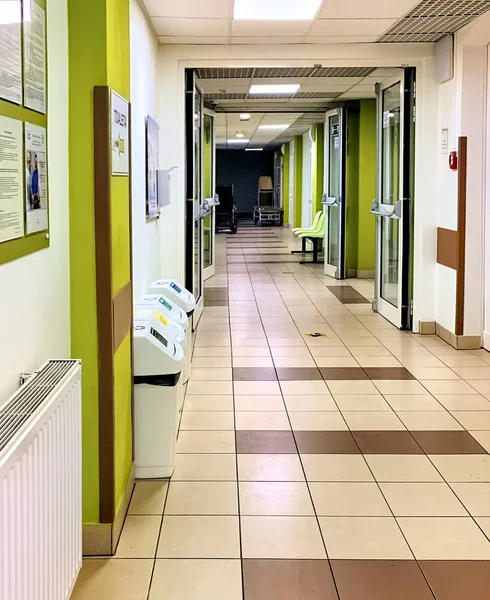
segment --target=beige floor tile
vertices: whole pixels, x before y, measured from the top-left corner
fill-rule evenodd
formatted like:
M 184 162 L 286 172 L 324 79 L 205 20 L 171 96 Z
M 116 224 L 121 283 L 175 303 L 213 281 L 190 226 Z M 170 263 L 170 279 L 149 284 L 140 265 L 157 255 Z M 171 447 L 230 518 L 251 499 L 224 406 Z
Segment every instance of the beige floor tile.
M 366 455 L 366 459 L 377 481 L 382 482 L 441 482 L 442 478 L 430 461 L 426 456 L 418 455 Z
M 236 420 L 236 429 L 239 430 L 290 430 L 291 429 L 287 415 L 285 412 L 271 412 L 236 412 L 235 416 Z
M 382 395 L 414 395 L 427 393 L 427 391 L 421 383 L 415 380 L 378 380 L 373 382 Z
M 365 380 L 338 380 L 336 381 L 332 380 L 328 382 L 328 387 L 330 391 L 334 396 L 341 395 L 375 395 L 379 393 L 373 382 Z
M 231 342 L 230 337 L 221 339 L 203 338 L 196 339 L 195 344 L 195 348 L 204 347 L 231 347 Z
M 113 559 L 84 559 L 82 569 L 80 573 L 71 599 L 76 600 L 116 599 L 121 600 L 146 600 L 150 584 L 154 561 L 137 559 Z
M 209 347 L 204 346 L 200 347 L 199 346 L 194 348 L 193 357 L 231 357 L 231 347 L 217 347 L 207 346 Z
M 317 359 L 333 357 L 343 358 L 351 358 L 352 356 L 351 352 L 347 348 L 343 346 L 320 346 L 316 347 L 311 347 L 310 351 L 314 358 Z
M 444 367 L 445 363 L 438 358 L 432 355 L 416 356 L 407 356 L 405 355 L 399 359 L 402 365 L 410 369 L 418 367 L 421 368 L 431 368 Z
M 453 416 L 465 429 L 477 431 L 479 430 L 484 431 L 490 431 L 490 410 L 480 411 L 472 410 L 474 411 L 452 411 Z
M 280 357 L 274 358 L 274 363 L 276 368 L 310 368 L 316 366 L 315 362 L 311 356 L 309 357 Z
M 219 560 L 161 559 L 156 561 L 149 599 L 150 600 L 242 600 L 241 565 L 240 560 Z
M 362 357 L 358 357 L 357 360 L 361 367 L 367 367 L 365 368 L 374 367 L 402 367 L 401 363 L 394 357 L 366 356 Z
M 326 383 L 321 380 L 315 380 L 313 381 L 281 381 L 280 384 L 283 395 L 320 395 L 329 393 Z
M 251 347 L 269 348 L 268 340 L 264 337 L 247 337 L 239 339 L 233 337 L 233 342 L 232 346 L 233 350 L 233 355 L 236 355 L 235 350 L 237 348 L 244 347 L 248 347 L 253 346 Z
M 477 392 L 474 388 L 465 381 L 451 380 L 446 381 L 442 380 L 423 380 L 423 385 L 431 394 L 435 395 L 442 394 L 459 395 L 476 394 Z
M 373 477 L 363 456 L 351 454 L 302 454 L 301 458 L 308 481 L 355 482 L 369 482 L 373 481 Z
M 447 367 L 408 367 L 408 369 L 417 379 L 422 380 L 456 380 L 460 378 L 454 371 Z
M 480 380 L 470 379 L 472 380 L 467 380 L 467 383 L 475 390 L 479 393 L 485 395 L 490 394 L 490 380 Z
M 157 558 L 170 558 L 219 559 L 240 558 L 239 521 L 238 516 L 166 516 L 163 521 L 157 554 Z
M 233 394 L 232 381 L 210 381 L 190 380 L 187 387 L 186 395 L 191 395 L 195 394 L 200 395 L 228 395 Z
M 490 543 L 471 518 L 460 518 L 438 517 L 436 518 L 397 518 L 398 522 L 417 560 L 490 560 Z
M 317 482 L 309 484 L 316 512 L 318 516 L 367 516 L 371 517 L 384 516 L 391 516 L 391 513 L 376 483 L 326 482 Z
M 418 430 L 427 431 L 444 431 L 459 430 L 463 429 L 459 423 L 446 411 L 406 411 L 404 412 L 400 412 L 398 416 L 404 423 L 408 430 L 414 431 Z
M 273 362 L 271 357 L 256 357 L 254 356 L 250 357 L 234 356 L 233 361 L 233 367 L 246 367 L 273 368 L 274 366 Z
M 202 431 L 198 432 L 194 431 L 184 431 L 179 433 L 177 445 L 177 452 L 184 454 L 203 454 L 216 453 L 220 454 L 227 453 L 235 453 L 235 434 L 231 431 L 224 431 L 214 432 Z
M 168 487 L 168 480 L 160 481 L 137 481 L 133 493 L 128 513 L 130 515 L 162 515 Z
M 307 516 L 314 515 L 313 507 L 306 482 L 293 482 L 289 481 L 275 482 L 270 482 L 259 481 L 248 482 L 240 481 L 239 486 L 240 510 L 240 515 L 272 515 L 295 516 Z
M 286 559 L 325 559 L 326 555 L 316 517 L 253 516 L 243 516 L 241 520 L 242 544 L 243 558 Z
M 393 410 L 397 412 L 417 411 L 444 411 L 444 408 L 435 398 L 428 394 L 412 395 L 405 395 L 385 395 L 384 397 Z
M 477 516 L 490 517 L 490 483 L 453 483 L 451 486 L 456 494 L 472 516 Z
M 468 380 L 490 380 L 490 366 L 478 366 L 474 367 L 470 366 L 453 367 L 453 371 L 463 379 Z
M 441 357 L 441 361 L 445 364 L 450 367 L 486 367 L 487 363 L 483 360 L 477 356 L 465 355 L 460 356 L 445 356 Z
M 302 412 L 315 411 L 319 412 L 332 411 L 337 412 L 338 408 L 331 395 L 329 394 L 324 394 L 320 395 L 307 395 L 303 396 L 297 395 L 284 395 L 284 401 L 289 412 Z
M 235 454 L 177 454 L 176 468 L 171 481 L 235 481 L 237 477 L 236 472 L 236 461 Z
M 285 347 L 295 347 L 302 348 L 306 347 L 305 342 L 300 338 L 268 338 L 268 342 L 272 351 L 276 348 Z
M 165 511 L 165 515 L 234 515 L 238 514 L 237 492 L 237 485 L 233 482 L 171 482 L 169 489 Z
M 229 412 L 233 411 L 233 395 L 187 395 L 185 399 L 184 409 L 187 411 L 192 411 Z
M 305 479 L 301 464 L 298 456 L 291 454 L 240 454 L 237 456 L 238 464 L 238 473 L 239 481 L 267 481 L 272 482 L 287 481 L 291 482 L 298 481 L 304 481 Z
M 380 487 L 395 517 L 410 517 L 414 516 L 427 517 L 433 516 L 450 517 L 464 517 L 469 515 L 457 497 L 446 483 L 381 483 Z
M 403 424 L 394 412 L 390 411 L 361 411 L 355 412 L 347 411 L 343 411 L 342 414 L 348 425 L 352 431 L 364 431 L 368 430 L 377 431 L 383 431 L 406 430 Z
M 380 394 L 365 395 L 359 394 L 361 395 L 336 395 L 335 400 L 338 406 L 341 411 L 385 411 L 392 412 L 392 409 Z
M 162 516 L 128 516 L 125 521 L 115 556 L 117 558 L 154 558 L 157 544 Z
M 257 395 L 255 396 L 235 395 L 235 411 L 240 412 L 283 412 L 286 410 L 282 395 Z
M 471 394 L 469 395 L 437 395 L 436 398 L 448 411 L 490 411 L 490 402 L 483 396 L 476 394 Z
M 278 382 L 274 381 L 234 381 L 234 391 L 236 395 L 280 395 L 281 393 Z
M 200 382 L 204 381 L 208 382 L 217 381 L 230 381 L 232 378 L 232 368 L 196 368 L 192 368 L 190 383 L 196 381 Z
M 196 370 L 209 369 L 230 369 L 232 365 L 230 356 L 222 357 L 220 358 L 212 356 L 195 356 L 192 360 L 192 368 Z
M 485 450 L 490 453 L 490 432 L 488 431 L 471 431 L 469 432 Z
M 316 357 L 315 359 L 317 366 L 322 367 L 355 367 L 359 368 L 359 363 L 354 358 L 350 357 Z
M 228 412 L 194 411 L 185 410 L 183 413 L 180 428 L 181 431 L 197 431 L 201 430 L 216 431 L 234 431 L 234 412 Z
M 490 518 L 488 517 L 477 517 L 476 521 L 488 539 L 490 540 Z
M 310 351 L 304 346 L 299 346 L 289 347 L 285 346 L 283 347 L 275 347 L 271 349 L 272 354 L 274 358 L 307 358 L 311 357 Z
M 362 346 L 358 347 L 354 347 L 350 349 L 351 352 L 354 357 L 359 359 L 362 358 L 372 358 L 376 357 L 381 358 L 392 358 L 393 356 L 389 350 L 385 346 L 373 347 L 365 347 Z
M 490 482 L 490 456 L 482 454 L 480 455 L 432 455 L 430 458 L 442 475 L 446 481 L 451 483 L 468 482 Z
M 261 347 L 249 346 L 243 346 L 239 347 L 233 347 L 233 357 L 244 357 L 257 358 L 270 357 L 270 352 L 269 348 L 265 346 Z
M 292 429 L 296 431 L 336 431 L 347 430 L 348 428 L 340 412 L 336 412 L 332 411 L 328 412 L 316 412 L 311 411 L 307 412 L 289 412 L 289 418 L 291 422 Z
M 328 554 L 330 559 L 373 560 L 409 560 L 413 558 L 409 548 L 400 531 L 394 518 L 390 517 L 321 517 L 320 523 Z

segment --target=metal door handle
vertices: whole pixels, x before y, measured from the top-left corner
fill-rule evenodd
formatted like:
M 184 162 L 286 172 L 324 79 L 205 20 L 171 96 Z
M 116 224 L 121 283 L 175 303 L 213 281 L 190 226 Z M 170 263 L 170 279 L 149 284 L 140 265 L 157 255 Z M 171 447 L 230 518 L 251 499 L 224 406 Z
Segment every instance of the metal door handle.
M 204 201 L 207 202 L 209 207 L 215 207 L 220 205 L 219 198 L 219 197 L 216 193 L 213 197 L 204 199 L 206 200 Z
M 370 211 L 371 214 L 382 217 L 393 219 L 400 219 L 402 215 L 402 203 L 400 200 L 396 201 L 394 205 L 390 206 L 389 210 L 385 209 L 376 199 L 373 202 L 372 207 Z
M 328 197 L 325 193 L 322 198 L 322 204 L 326 206 L 331 207 L 339 206 L 340 202 L 339 198 L 335 197 Z
M 203 219 L 210 215 L 211 213 L 211 209 L 209 204 L 208 199 L 204 199 L 201 207 L 200 218 Z

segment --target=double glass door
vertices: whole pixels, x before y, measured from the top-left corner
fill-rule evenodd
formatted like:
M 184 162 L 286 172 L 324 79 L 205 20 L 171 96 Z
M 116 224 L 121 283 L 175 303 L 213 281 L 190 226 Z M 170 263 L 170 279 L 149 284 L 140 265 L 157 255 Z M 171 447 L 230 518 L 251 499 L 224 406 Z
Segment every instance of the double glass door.
M 401 74 L 377 87 L 378 108 L 377 143 L 377 195 L 370 212 L 376 216 L 376 284 L 374 306 L 375 310 L 399 328 L 404 329 L 411 327 L 410 301 L 411 297 L 411 235 L 413 172 L 413 150 L 415 119 L 414 102 L 414 69 L 405 69 Z
M 204 281 L 215 275 L 215 216 L 216 206 L 219 205 L 219 200 L 215 193 L 216 187 L 216 149 L 214 123 L 215 113 L 205 108 L 203 114 L 203 191 L 204 198 L 203 203 L 203 271 Z
M 342 280 L 346 274 L 345 247 L 346 211 L 345 192 L 345 154 L 346 150 L 345 111 L 344 107 L 333 110 L 326 113 L 325 146 L 325 192 L 322 199 L 325 215 L 325 250 L 324 271 L 326 275 Z

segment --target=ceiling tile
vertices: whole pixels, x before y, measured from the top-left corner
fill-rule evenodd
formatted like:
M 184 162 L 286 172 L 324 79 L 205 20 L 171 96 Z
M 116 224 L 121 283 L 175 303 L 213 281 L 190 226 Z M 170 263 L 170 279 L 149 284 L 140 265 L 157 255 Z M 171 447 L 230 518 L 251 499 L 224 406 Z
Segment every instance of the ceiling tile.
M 152 19 L 156 31 L 159 36 L 202 36 L 205 31 L 207 37 L 228 36 L 228 20 L 224 19 L 174 18 L 161 18 L 157 17 Z
M 397 19 L 402 17 L 415 6 L 419 4 L 419 0 L 371 0 L 364 2 L 359 2 L 359 0 L 328 0 L 320 13 L 319 18 L 350 19 L 363 19 L 367 18 L 374 19 L 390 18 Z
M 277 37 L 280 36 L 302 36 L 306 34 L 311 23 L 307 21 L 249 21 L 233 20 L 232 25 L 232 36 L 248 36 L 252 37 L 271 36 Z
M 164 17 L 185 18 L 191 15 L 195 18 L 229 18 L 231 0 L 157 0 L 143 0 L 148 12 L 151 17 Z
M 312 35 L 338 36 L 351 35 L 381 35 L 391 27 L 395 23 L 396 19 L 319 19 L 313 23 L 310 33 Z
M 339 101 L 346 99 L 354 99 L 371 98 L 375 98 L 376 96 L 375 92 L 366 91 L 352 92 L 350 91 L 343 94 L 336 99 Z
M 306 40 L 306 44 L 345 44 L 368 43 L 372 43 L 376 42 L 379 36 L 377 35 L 350 35 L 346 36 L 308 36 Z
M 388 78 L 399 74 L 401 70 L 398 68 L 394 68 L 382 67 L 376 69 L 366 77 L 369 78 L 373 78 L 378 80 Z
M 216 37 L 182 36 L 159 36 L 159 40 L 161 44 L 171 44 L 194 45 L 226 45 L 228 42 L 228 37 Z
M 265 37 L 232 37 L 232 44 L 238 44 L 242 45 L 253 44 L 255 45 L 260 44 L 301 44 L 303 41 L 303 37 Z

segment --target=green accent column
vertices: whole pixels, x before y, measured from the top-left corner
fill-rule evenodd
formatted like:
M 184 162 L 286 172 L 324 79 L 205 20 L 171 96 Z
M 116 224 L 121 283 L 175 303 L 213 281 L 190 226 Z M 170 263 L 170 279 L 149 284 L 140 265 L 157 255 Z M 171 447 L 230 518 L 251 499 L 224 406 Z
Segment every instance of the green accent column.
M 284 150 L 282 176 L 282 201 L 284 212 L 284 222 L 285 224 L 289 223 L 289 211 L 290 207 L 289 204 L 290 182 L 290 143 L 284 143 Z
M 357 270 L 359 247 L 358 233 L 359 227 L 359 166 L 360 162 L 359 145 L 359 123 L 360 117 L 358 108 L 347 108 L 347 115 L 346 163 L 346 184 L 345 188 L 346 196 L 346 267 L 349 275 Z
M 325 127 L 323 123 L 315 125 L 314 129 L 313 154 L 312 158 L 313 162 L 312 183 L 312 220 L 317 212 L 323 210 L 322 202 L 322 198 L 324 191 L 324 173 L 325 167 L 324 163 L 325 147 Z
M 374 271 L 375 267 L 376 245 L 376 226 L 375 217 L 370 212 L 373 200 L 376 196 L 376 154 L 377 150 L 376 129 L 376 99 L 362 99 L 360 103 L 359 156 L 359 211 L 358 234 L 358 260 L 357 269 L 363 271 Z
M 83 360 L 83 404 L 82 413 L 83 469 L 83 522 L 99 523 L 99 495 L 98 350 L 95 243 L 93 114 L 93 86 L 108 86 L 129 101 L 130 97 L 130 31 L 129 0 L 68 0 L 69 36 L 69 108 L 70 198 L 71 329 L 72 355 Z M 130 332 L 114 355 L 114 377 L 115 511 L 119 507 L 132 470 L 131 361 Z M 114 296 L 130 282 L 130 177 L 112 177 L 111 188 L 112 274 Z
M 301 227 L 302 207 L 302 193 L 303 171 L 303 136 L 297 136 L 294 141 L 295 146 L 294 153 L 294 168 L 295 172 L 294 183 L 294 216 L 293 227 Z

